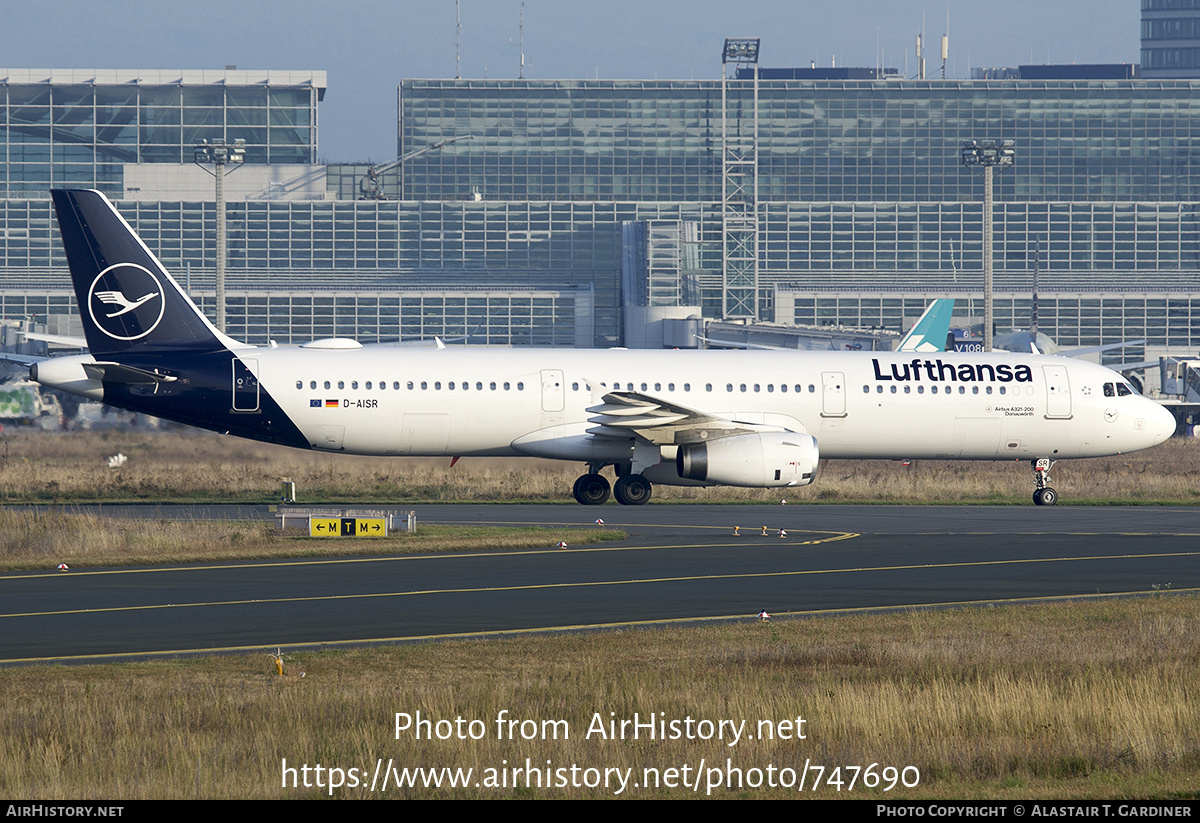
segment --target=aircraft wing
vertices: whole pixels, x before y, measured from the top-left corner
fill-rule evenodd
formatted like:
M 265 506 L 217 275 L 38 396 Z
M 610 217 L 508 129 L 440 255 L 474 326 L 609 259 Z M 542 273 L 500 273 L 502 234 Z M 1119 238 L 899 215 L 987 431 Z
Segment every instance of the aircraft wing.
M 83 349 L 87 349 L 87 342 L 85 338 L 81 337 L 48 334 L 33 332 L 21 332 L 22 336 L 29 340 L 46 342 L 69 347 Z
M 788 349 L 784 347 L 765 344 L 759 344 L 747 342 L 733 341 L 725 341 L 706 337 L 699 335 L 695 335 L 695 339 L 710 344 L 715 344 L 721 346 L 727 346 L 732 348 L 783 351 L 794 351 L 794 349 Z
M 1061 356 L 1076 357 L 1088 354 L 1117 350 L 1126 347 L 1144 345 L 1147 341 L 1144 339 L 1110 344 L 1084 347 L 1068 350 L 1060 350 L 1056 353 Z
M 656 445 L 677 445 L 704 441 L 753 432 L 774 431 L 786 431 L 786 427 L 750 422 L 744 422 L 705 413 L 642 393 L 614 391 L 603 395 L 601 404 L 592 406 L 587 409 L 593 416 L 588 420 L 595 425 L 587 430 L 592 437 L 626 439 L 635 434 Z
M 13 363 L 21 365 L 30 365 L 44 361 L 51 358 L 41 356 L 31 355 L 25 355 L 8 352 L 0 352 L 0 361 Z

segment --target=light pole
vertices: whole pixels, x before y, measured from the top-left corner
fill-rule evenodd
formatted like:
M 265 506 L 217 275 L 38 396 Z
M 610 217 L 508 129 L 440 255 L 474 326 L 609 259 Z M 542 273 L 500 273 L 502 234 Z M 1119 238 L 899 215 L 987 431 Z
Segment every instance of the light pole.
M 1015 162 L 1014 140 L 994 140 L 964 142 L 960 151 L 963 165 L 973 169 L 982 168 L 984 177 L 983 250 L 985 310 L 984 331 L 984 351 L 992 351 L 994 313 L 993 308 L 993 191 L 992 187 L 993 169 L 1013 166 Z
M 224 187 L 225 165 L 241 166 L 245 159 L 245 140 L 240 138 L 227 145 L 224 139 L 197 139 L 194 155 L 195 164 L 208 171 L 205 164 L 214 166 L 214 170 L 209 172 L 215 179 L 216 221 L 217 239 L 216 262 L 216 303 L 217 313 L 216 326 L 220 331 L 225 332 L 225 276 L 226 254 L 226 225 Z

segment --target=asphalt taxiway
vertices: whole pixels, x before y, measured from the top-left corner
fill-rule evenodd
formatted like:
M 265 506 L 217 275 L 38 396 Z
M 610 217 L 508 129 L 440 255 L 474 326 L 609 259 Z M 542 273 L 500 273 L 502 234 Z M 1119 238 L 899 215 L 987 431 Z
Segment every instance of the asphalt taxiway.
M 157 567 L 18 572 L 0 574 L 0 662 L 74 661 L 273 648 L 306 648 L 527 632 L 750 618 L 763 608 L 777 617 L 884 608 L 922 608 L 1045 599 L 1200 591 L 1200 523 L 1193 508 L 835 506 L 777 505 L 672 505 L 583 507 L 560 505 L 418 505 L 419 521 L 438 524 L 559 525 L 593 529 L 596 517 L 630 535 L 618 543 L 482 553 L 234 562 Z M 261 507 L 102 507 L 107 516 L 244 520 L 268 516 Z

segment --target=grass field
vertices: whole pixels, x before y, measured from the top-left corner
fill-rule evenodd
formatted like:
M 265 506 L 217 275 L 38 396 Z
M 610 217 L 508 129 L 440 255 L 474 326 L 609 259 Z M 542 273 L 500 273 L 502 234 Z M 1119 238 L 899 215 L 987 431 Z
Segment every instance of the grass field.
M 187 429 L 160 432 L 50 433 L 14 430 L 0 437 L 0 502 L 199 501 L 269 502 L 277 499 L 281 480 L 294 480 L 301 503 L 351 502 L 396 503 L 467 501 L 559 501 L 574 505 L 570 488 L 582 465 L 529 459 L 465 458 L 451 469 L 449 459 L 369 458 L 293 450 Z M 702 489 L 655 486 L 655 501 L 776 502 L 783 496 L 792 502 L 908 502 L 1029 504 L 1032 491 L 1032 474 L 1027 462 L 917 461 L 907 466 L 895 461 L 822 461 L 815 484 L 785 491 L 725 488 Z M 1200 503 L 1200 442 L 1175 438 L 1155 449 L 1126 456 L 1060 462 L 1054 469 L 1053 482 L 1065 504 Z M 121 453 L 128 459 L 120 468 L 108 468 L 108 457 Z
M 807 761 L 810 767 L 802 796 L 872 799 L 1200 798 L 1200 598 L 1174 596 L 1137 600 L 891 614 L 460 642 L 289 655 L 281 678 L 267 654 L 118 665 L 0 668 L 0 786 L 9 797 L 70 799 L 323 797 L 330 794 L 327 771 L 319 787 L 315 767 L 344 769 L 335 797 L 382 796 L 366 789 L 378 762 L 400 768 L 470 768 L 474 777 L 467 787 L 389 787 L 383 797 L 613 797 L 616 785 L 585 787 L 529 785 L 505 770 L 531 762 L 535 769 L 577 767 L 580 781 L 611 768 L 631 776 L 627 797 L 797 797 L 797 788 L 767 786 L 770 768 L 777 782 L 796 782 Z M 680 739 L 603 739 L 594 724 L 634 717 L 679 721 Z M 686 739 L 687 719 L 746 722 L 739 741 Z M 529 721 L 533 739 L 521 739 L 520 724 L 500 739 L 497 718 Z M 897 783 L 890 792 L 862 785 L 874 763 L 874 777 Z M 475 787 L 488 768 L 508 785 Z M 727 762 L 742 771 L 742 786 L 729 787 Z M 431 724 L 422 741 L 413 732 L 418 713 Z M 396 735 L 396 713 L 409 715 L 411 728 Z M 632 787 L 651 778 L 670 781 L 676 786 Z M 820 787 L 811 790 L 817 765 L 826 767 Z M 297 770 L 286 788 L 283 760 Z M 365 785 L 350 787 L 352 767 Z M 696 791 L 677 782 L 700 779 Z
M 89 514 L 0 510 L 0 570 L 50 568 L 64 562 L 71 568 L 106 565 L 144 565 L 263 558 L 304 557 L 485 551 L 549 547 L 561 541 L 577 546 L 625 538 L 623 531 L 602 528 L 534 527 L 524 528 L 420 525 L 415 534 L 399 533 L 385 539 L 323 539 L 277 532 L 272 522 L 192 521 L 110 518 Z
M 1168 596 L 1139 600 L 871 615 L 554 636 L 537 636 L 287 655 L 283 677 L 266 654 L 112 665 L 0 668 L 0 787 L 8 796 L 44 799 L 329 797 L 330 768 L 341 769 L 336 797 L 380 797 L 366 788 L 377 766 L 467 769 L 500 785 L 389 788 L 386 797 L 614 797 L 612 785 L 532 787 L 511 772 L 527 762 L 568 783 L 603 774 L 659 784 L 623 790 L 630 797 L 796 797 L 797 788 L 767 784 L 795 780 L 805 765 L 825 767 L 815 792 L 811 767 L 802 796 L 890 799 L 1001 799 L 1200 798 L 1200 597 Z M 0 444 L 0 495 L 9 502 L 162 501 L 272 502 L 284 477 L 296 481 L 301 503 L 472 500 L 568 500 L 577 466 L 536 461 L 420 460 L 355 458 L 294 451 L 188 431 L 77 434 L 7 433 Z M 346 551 L 347 546 L 281 537 L 263 524 L 222 525 L 216 533 L 159 521 L 127 521 L 0 509 L 0 565 L 13 568 L 65 558 L 78 565 Z M 787 492 L 788 501 L 1028 503 L 1030 480 L 1027 464 L 827 462 L 815 486 Z M 1054 478 L 1065 502 L 1194 504 L 1200 496 L 1200 443 L 1174 441 L 1136 456 L 1060 463 Z M 633 716 L 745 723 L 754 740 L 604 739 L 589 728 Z M 388 552 L 547 544 L 563 537 L 546 532 L 446 534 L 424 527 L 407 547 L 390 540 Z M 480 739 L 418 739 L 395 730 L 397 714 L 429 720 L 480 722 Z M 779 492 L 656 488 L 656 499 L 778 501 Z M 499 739 L 495 720 L 535 720 L 536 739 Z M 730 787 L 727 765 L 740 770 L 742 785 Z M 121 452 L 129 459 L 111 470 L 106 458 Z M 589 539 L 617 537 L 596 529 Z

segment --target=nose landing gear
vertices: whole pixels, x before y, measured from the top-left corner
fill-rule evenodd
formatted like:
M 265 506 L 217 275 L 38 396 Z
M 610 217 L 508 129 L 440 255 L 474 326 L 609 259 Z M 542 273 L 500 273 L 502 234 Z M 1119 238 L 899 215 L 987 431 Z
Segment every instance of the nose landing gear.
M 1049 486 L 1049 472 L 1055 461 L 1045 458 L 1039 458 L 1030 462 L 1033 469 L 1035 482 L 1035 490 L 1033 494 L 1033 502 L 1039 506 L 1052 506 L 1056 504 L 1058 497 L 1057 491 Z

